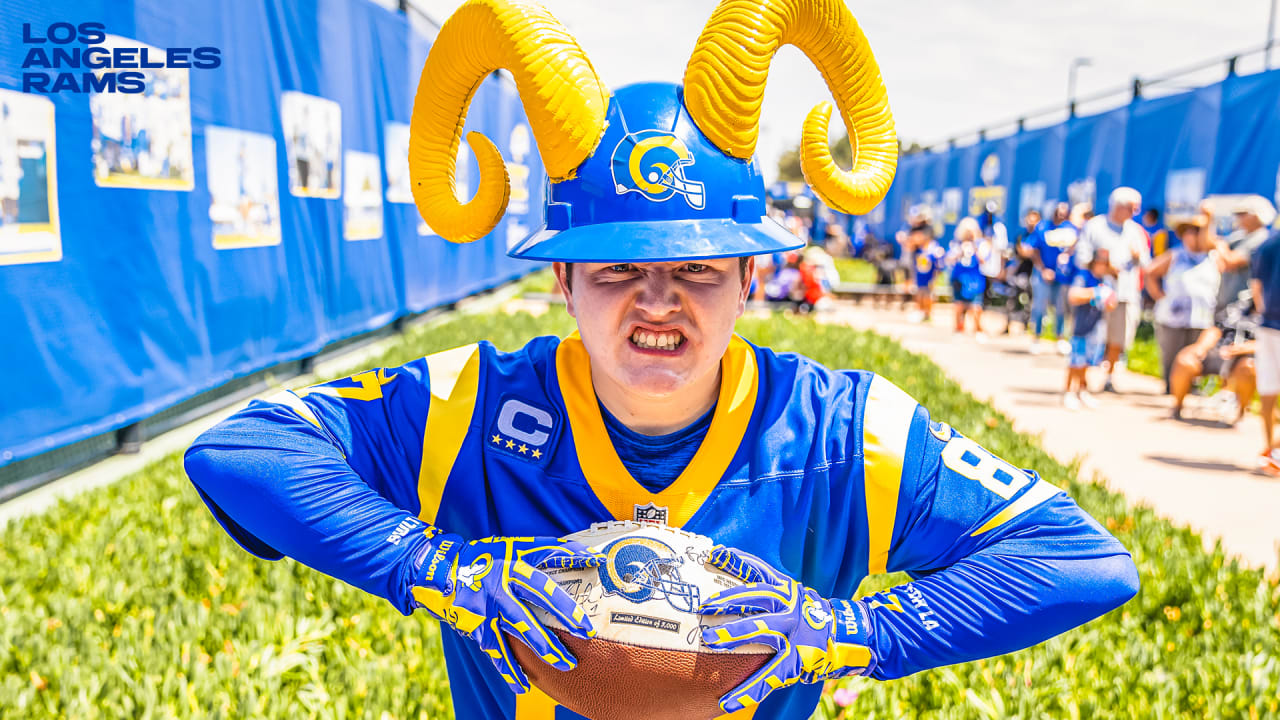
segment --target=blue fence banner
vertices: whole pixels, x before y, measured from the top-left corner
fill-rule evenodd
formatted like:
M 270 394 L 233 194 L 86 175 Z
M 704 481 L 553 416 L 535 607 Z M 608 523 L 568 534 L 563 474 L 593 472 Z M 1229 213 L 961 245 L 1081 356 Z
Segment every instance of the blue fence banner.
M 1074 117 L 1053 126 L 1023 130 L 1008 136 L 936 152 L 928 151 L 900 157 L 898 172 L 885 203 L 883 223 L 868 222 L 870 231 L 889 237 L 904 227 L 910 208 L 921 206 L 943 214 L 948 235 L 954 230 L 955 191 L 967 193 L 968 201 L 960 214 L 974 214 L 1003 191 L 1006 201 L 1002 207 L 1006 223 L 1018 224 L 1029 209 L 1043 210 L 1054 202 L 1093 202 L 1096 211 L 1104 208 L 1111 189 L 1126 184 L 1143 194 L 1144 207 L 1154 207 L 1171 219 L 1194 211 L 1204 197 L 1215 194 L 1255 193 L 1280 201 L 1280 69 L 1247 76 L 1230 76 L 1221 82 L 1163 97 L 1136 99 L 1125 106 L 1095 115 Z
M 0 19 L 0 331 L 5 339 L 0 372 L 15 381 L 0 397 L 0 466 L 138 421 L 237 377 L 313 354 L 327 345 L 513 279 L 537 266 L 505 257 L 507 247 L 540 221 L 545 177 L 519 98 L 509 80 L 493 75 L 478 88 L 466 126 L 485 133 L 502 152 L 512 176 L 511 211 L 490 236 L 465 246 L 449 244 L 426 228 L 413 204 L 407 172 L 408 127 L 419 74 L 431 44 L 403 16 L 366 0 L 208 0 L 175 8 L 165 0 L 48 0 L 21 4 Z M 98 45 L 111 53 L 167 59 L 134 69 L 69 67 L 40 65 L 58 49 L 84 51 Z M 479 177 L 474 158 L 465 149 L 459 161 L 459 195 L 470 198 Z M 61 27 L 77 36 L 68 43 L 55 42 Z

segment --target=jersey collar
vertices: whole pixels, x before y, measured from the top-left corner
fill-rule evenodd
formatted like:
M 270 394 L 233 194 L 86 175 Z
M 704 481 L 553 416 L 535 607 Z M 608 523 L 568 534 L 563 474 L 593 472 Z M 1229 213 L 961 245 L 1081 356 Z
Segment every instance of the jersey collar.
M 576 331 L 560 343 L 556 356 L 556 373 L 571 428 L 578 460 L 585 478 L 602 505 L 617 519 L 634 520 L 635 507 L 650 504 L 668 508 L 668 524 L 680 527 L 695 514 L 724 475 L 741 444 L 755 407 L 758 387 L 756 359 L 753 347 L 739 336 L 734 334 L 721 361 L 722 379 L 717 403 L 710 427 L 696 454 L 678 478 L 662 492 L 651 493 L 633 478 L 617 454 L 603 421 L 592 382 L 588 354 Z

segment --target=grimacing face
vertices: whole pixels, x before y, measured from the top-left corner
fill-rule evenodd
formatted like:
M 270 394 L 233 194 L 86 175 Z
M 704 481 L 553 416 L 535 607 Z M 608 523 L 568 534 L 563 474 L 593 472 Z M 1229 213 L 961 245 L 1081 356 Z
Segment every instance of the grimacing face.
M 624 396 L 658 398 L 671 395 L 715 378 L 731 337 L 736 319 L 743 314 L 755 262 L 748 262 L 744 281 L 738 257 L 692 261 L 605 264 L 597 263 L 575 263 L 568 270 L 575 274 L 569 284 L 564 263 L 555 263 L 556 276 L 567 299 L 567 310 L 577 321 L 580 335 L 591 359 L 593 379 L 600 394 L 600 385 L 609 383 Z

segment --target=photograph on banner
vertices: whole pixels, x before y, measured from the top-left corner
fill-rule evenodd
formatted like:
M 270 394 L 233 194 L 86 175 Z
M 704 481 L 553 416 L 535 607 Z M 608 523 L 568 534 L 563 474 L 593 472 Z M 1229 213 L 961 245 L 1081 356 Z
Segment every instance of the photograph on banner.
M 1164 224 L 1169 227 L 1176 227 L 1178 223 L 1191 218 L 1196 214 L 1205 192 L 1206 174 L 1204 168 L 1189 168 L 1170 171 L 1166 179 L 1165 194 L 1165 211 Z
M 281 240 L 276 141 L 269 135 L 209 125 L 205 130 L 205 139 L 208 174 L 207 181 L 211 197 L 209 215 L 213 224 L 212 245 L 217 250 L 278 245 Z
M 394 122 L 386 124 L 384 131 L 385 162 L 387 177 L 386 201 L 390 203 L 413 204 L 408 158 L 408 152 L 410 136 L 410 125 L 403 123 Z
M 47 98 L 0 88 L 0 265 L 9 265 L 59 261 L 63 257 L 57 210 L 55 133 L 55 113 L 53 103 Z
M 945 188 L 942 193 L 942 199 L 941 203 L 942 209 L 942 222 L 947 225 L 956 224 L 959 220 L 963 202 L 963 195 L 960 188 Z
M 1020 222 L 1031 210 L 1035 210 L 1046 216 L 1044 209 L 1046 202 L 1046 184 L 1042 181 L 1036 181 L 1022 184 L 1019 189 L 1018 217 Z
M 465 140 L 459 143 L 455 174 L 455 194 L 461 202 L 468 202 L 471 198 L 470 180 L 471 174 L 471 152 Z M 419 217 L 417 232 L 420 237 L 433 236 L 436 235 L 423 218 Z
M 1096 182 L 1094 178 L 1090 177 L 1085 177 L 1070 182 L 1067 187 L 1067 202 L 1073 209 L 1080 204 L 1086 204 L 1093 208 L 1096 213 Z
M 1004 186 L 986 186 L 970 188 L 968 208 L 970 216 L 978 216 L 982 214 L 989 203 L 994 203 L 995 207 L 994 212 L 997 216 L 1003 214 L 1006 206 L 1007 190 Z
M 289 173 L 290 194 L 303 197 L 337 198 L 341 190 L 341 108 L 335 101 L 294 91 L 284 91 L 281 96 L 281 112 Z
M 92 159 L 94 179 L 98 186 L 183 191 L 191 191 L 194 185 L 191 112 L 190 107 L 190 73 L 189 69 L 161 67 L 138 70 L 145 76 L 143 93 L 96 92 L 89 95 L 89 104 L 92 120 Z M 108 34 L 101 45 L 104 49 L 144 48 L 153 56 L 164 56 L 165 51 L 131 39 Z M 93 70 L 96 77 L 114 71 L 108 67 Z
M 377 154 L 353 151 L 347 151 L 344 158 L 345 170 L 343 193 L 344 209 L 344 238 L 351 241 L 375 239 L 383 236 L 383 218 L 381 168 L 380 160 Z

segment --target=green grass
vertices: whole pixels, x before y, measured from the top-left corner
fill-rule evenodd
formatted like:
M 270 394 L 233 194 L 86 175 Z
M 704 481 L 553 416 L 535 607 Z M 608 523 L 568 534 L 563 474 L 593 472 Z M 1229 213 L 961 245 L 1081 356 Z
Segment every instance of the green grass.
M 835 257 L 834 261 L 842 282 L 872 284 L 876 282 L 876 270 L 872 264 L 862 259 L 843 257 Z
M 177 455 L 111 486 L 82 494 L 42 514 L 11 522 L 0 536 L 0 717 L 448 718 L 450 706 L 436 623 L 424 617 L 403 618 L 386 603 L 289 561 L 270 563 L 247 556 L 218 527 L 182 473 Z M 828 696 L 817 717 L 884 718 L 1081 717 L 1085 718 L 1280 716 L 1280 590 L 1275 579 L 1226 560 L 1220 549 L 1204 553 L 1198 535 L 1168 523 L 1097 484 L 1076 482 L 1077 469 L 1050 459 L 1037 439 L 1015 432 L 1005 418 L 965 393 L 926 358 L 874 334 L 777 316 L 741 322 L 740 331 L 754 341 L 810 355 L 833 367 L 865 367 L 888 376 L 946 420 L 1000 455 L 1066 488 L 1132 550 L 1141 573 L 1142 591 L 1130 604 L 1086 626 L 1019 654 L 927 672 L 897 682 L 845 681 L 861 693 L 854 705 L 841 711 Z M 512 349 L 534 334 L 565 334 L 573 325 L 559 308 L 539 316 L 474 315 L 414 330 L 374 364 L 395 365 L 424 354 L 486 337 Z M 883 586 L 886 578 L 870 578 L 863 588 Z

